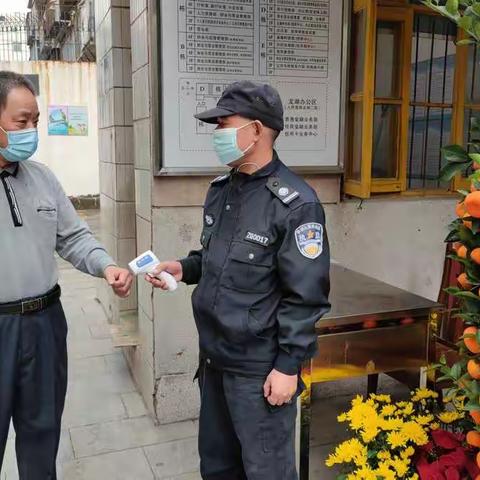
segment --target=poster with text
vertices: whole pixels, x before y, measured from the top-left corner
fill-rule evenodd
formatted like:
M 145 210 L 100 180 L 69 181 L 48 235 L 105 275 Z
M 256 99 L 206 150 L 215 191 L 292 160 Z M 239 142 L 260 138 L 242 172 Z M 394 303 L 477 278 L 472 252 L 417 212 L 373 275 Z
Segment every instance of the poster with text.
M 161 89 L 162 141 L 162 168 L 172 172 L 192 172 L 218 168 L 218 161 L 213 150 L 211 136 L 214 126 L 196 120 L 193 115 L 215 106 L 226 86 L 235 81 L 250 80 L 271 84 L 278 89 L 283 101 L 285 113 L 285 128 L 278 140 L 277 147 L 281 158 L 291 167 L 337 167 L 339 160 L 342 76 L 343 14 L 344 2 L 340 0 L 228 0 L 161 0 L 161 37 L 160 41 L 162 69 Z
M 57 105 L 48 107 L 48 134 L 52 136 L 88 136 L 88 108 L 85 106 L 62 106 Z

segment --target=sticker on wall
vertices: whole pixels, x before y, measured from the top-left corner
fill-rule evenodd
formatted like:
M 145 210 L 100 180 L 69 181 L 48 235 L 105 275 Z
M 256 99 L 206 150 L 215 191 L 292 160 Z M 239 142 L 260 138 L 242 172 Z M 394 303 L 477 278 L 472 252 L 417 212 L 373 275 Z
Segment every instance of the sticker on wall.
M 48 134 L 52 136 L 88 136 L 88 108 L 85 106 L 56 106 L 48 106 Z

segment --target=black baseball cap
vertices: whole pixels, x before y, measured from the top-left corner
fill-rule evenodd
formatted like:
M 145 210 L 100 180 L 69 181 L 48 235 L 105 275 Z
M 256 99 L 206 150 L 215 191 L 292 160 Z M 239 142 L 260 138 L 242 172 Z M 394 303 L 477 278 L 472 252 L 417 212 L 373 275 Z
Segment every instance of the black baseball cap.
M 271 86 L 267 84 L 256 83 L 251 81 L 240 81 L 231 84 L 226 88 L 218 102 L 216 108 L 211 109 L 196 115 L 195 118 L 207 123 L 214 124 L 218 124 L 218 118 L 225 117 L 237 114 L 249 119 L 261 121 L 264 125 L 278 131 L 284 130 L 283 107 L 281 98 L 277 90 Z

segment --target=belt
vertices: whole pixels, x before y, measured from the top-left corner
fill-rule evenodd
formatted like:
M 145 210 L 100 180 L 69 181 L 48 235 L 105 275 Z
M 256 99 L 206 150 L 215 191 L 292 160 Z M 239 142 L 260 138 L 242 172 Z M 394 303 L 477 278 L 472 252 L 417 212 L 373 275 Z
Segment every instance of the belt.
M 16 315 L 31 314 L 39 312 L 47 308 L 57 302 L 61 295 L 61 289 L 59 285 L 57 285 L 43 296 L 29 298 L 15 302 L 0 304 L 0 315 Z

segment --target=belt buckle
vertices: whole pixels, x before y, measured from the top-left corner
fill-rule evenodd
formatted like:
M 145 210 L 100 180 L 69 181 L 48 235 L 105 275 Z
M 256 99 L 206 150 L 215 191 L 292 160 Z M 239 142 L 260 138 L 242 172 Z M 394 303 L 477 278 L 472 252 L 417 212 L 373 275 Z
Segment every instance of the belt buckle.
M 22 302 L 22 314 L 35 312 L 41 310 L 43 303 L 42 299 L 38 299 L 32 300 Z

